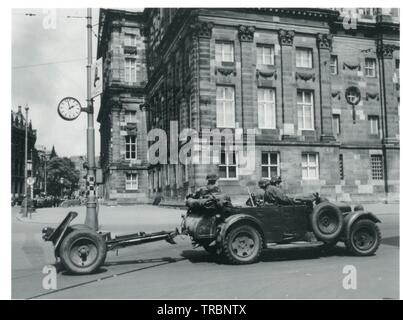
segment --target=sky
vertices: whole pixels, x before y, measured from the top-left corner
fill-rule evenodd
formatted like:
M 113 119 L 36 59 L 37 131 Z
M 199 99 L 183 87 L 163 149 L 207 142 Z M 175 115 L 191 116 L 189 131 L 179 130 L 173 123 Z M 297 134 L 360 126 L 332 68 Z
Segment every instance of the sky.
M 56 9 L 56 28 L 45 28 L 48 14 L 41 9 L 12 9 L 12 109 L 16 111 L 19 105 L 29 107 L 29 117 L 32 121 L 33 128 L 37 130 L 37 145 L 44 145 L 49 151 L 54 144 L 58 156 L 86 155 L 86 138 L 87 114 L 83 112 L 78 119 L 71 121 L 65 121 L 58 116 L 57 106 L 62 97 L 71 96 L 77 98 L 84 108 L 86 104 L 86 59 L 87 53 L 86 18 L 66 18 L 66 16 L 86 17 L 86 9 Z M 99 125 L 96 119 L 99 109 L 99 98 L 95 99 L 95 118 L 94 122 L 96 143 L 96 155 L 99 155 Z M 98 18 L 99 10 L 93 9 L 92 13 L 93 17 L 94 33 L 98 31 Z M 94 34 L 93 39 L 93 57 L 96 58 L 96 38 Z M 35 13 L 39 16 L 27 16 L 26 13 Z

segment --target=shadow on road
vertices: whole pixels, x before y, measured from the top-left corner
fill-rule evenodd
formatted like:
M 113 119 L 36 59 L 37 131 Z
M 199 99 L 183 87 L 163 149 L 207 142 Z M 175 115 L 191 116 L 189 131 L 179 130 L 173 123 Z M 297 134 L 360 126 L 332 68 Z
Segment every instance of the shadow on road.
M 395 236 L 397 237 L 393 237 L 383 238 L 381 242 L 383 244 L 389 245 L 390 246 L 399 247 L 399 244 L 400 240 L 399 236 Z
M 337 247 L 329 249 L 325 251 L 319 248 L 312 248 L 280 249 L 267 249 L 263 250 L 261 256 L 259 260 L 261 262 L 269 262 L 280 261 L 295 260 L 318 259 L 322 257 L 335 256 L 349 256 L 349 254 L 344 247 L 335 246 Z M 184 250 L 181 256 L 188 260 L 192 263 L 201 263 L 205 262 L 212 263 L 221 264 L 225 263 L 222 258 L 218 256 L 212 255 L 204 251 L 194 250 Z

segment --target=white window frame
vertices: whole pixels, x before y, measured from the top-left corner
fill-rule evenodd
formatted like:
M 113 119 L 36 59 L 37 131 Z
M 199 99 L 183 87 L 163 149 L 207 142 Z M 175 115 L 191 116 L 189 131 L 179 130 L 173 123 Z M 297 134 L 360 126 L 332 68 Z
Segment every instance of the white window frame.
M 137 158 L 137 138 L 136 136 L 128 135 L 126 136 L 125 137 L 125 159 L 128 160 L 136 160 Z M 132 158 L 132 154 L 134 151 L 135 156 L 136 157 Z M 128 151 L 129 153 L 129 157 L 127 157 L 127 153 Z M 127 149 L 127 147 L 129 147 L 129 151 Z M 133 140 L 134 138 L 134 142 Z
M 218 179 L 225 181 L 238 180 L 238 156 L 236 152 L 234 151 L 221 151 L 221 153 L 226 152 L 225 153 L 225 164 L 221 163 L 221 154 L 220 155 L 220 159 L 219 170 L 221 167 L 225 167 L 226 171 L 226 177 L 221 177 Z M 235 177 L 229 177 L 229 168 L 231 167 L 235 167 Z M 235 154 L 235 164 L 230 164 L 229 161 L 229 155 L 233 154 L 234 152 Z
M 382 155 L 380 154 L 374 154 L 370 155 L 371 176 L 371 180 L 375 180 L 380 181 L 384 180 L 384 173 L 383 162 L 384 160 Z M 375 164 L 381 168 L 379 169 L 382 175 L 378 176 L 378 172 L 375 176 L 374 172 L 375 173 L 374 167 L 375 163 L 374 163 L 376 159 L 380 159 L 380 163 Z
M 337 75 L 338 73 L 338 56 L 336 55 L 331 55 L 330 62 L 330 73 L 333 75 Z
M 124 71 L 125 78 L 125 82 L 129 83 L 133 83 L 137 82 L 137 63 L 136 59 L 130 58 L 125 58 L 124 63 L 125 64 L 124 67 L 125 73 Z
M 297 93 L 297 103 L 298 125 L 298 129 L 305 130 L 314 130 L 314 98 L 313 91 L 307 90 L 298 90 Z M 311 123 L 306 123 L 306 116 L 305 116 L 307 111 L 311 113 Z M 310 95 L 311 99 L 311 103 L 306 102 L 306 95 Z M 302 100 L 300 103 L 298 100 L 298 96 L 300 92 L 302 95 Z M 302 118 L 302 122 L 301 124 L 299 120 L 300 118 L 300 113 L 302 113 L 301 118 Z
M 369 115 L 368 118 L 370 126 L 370 134 L 373 135 L 379 135 L 379 117 L 374 115 Z
M 266 88 L 258 88 L 258 127 L 261 129 L 276 129 L 276 93 L 274 89 Z
M 304 180 L 318 180 L 319 178 L 319 157 L 318 153 L 317 153 L 306 152 L 302 153 L 302 162 L 301 160 L 302 173 L 301 171 L 303 181 Z M 314 177 L 310 177 L 310 172 L 312 172 L 316 173 Z M 304 176 L 303 172 L 306 170 L 307 174 L 304 178 Z M 304 162 L 304 159 L 305 155 L 307 157 L 306 160 L 308 161 Z M 312 158 L 314 158 L 313 161 L 312 160 L 311 162 Z
M 261 173 L 262 179 L 270 179 L 275 178 L 271 176 L 271 170 L 269 170 L 273 167 L 277 167 L 277 171 L 276 176 L 279 177 L 280 175 L 280 153 L 278 152 L 276 152 L 262 151 L 261 156 L 261 166 L 262 168 Z M 274 154 L 275 154 L 277 158 L 277 164 L 272 164 L 271 161 L 271 155 Z M 263 163 L 263 154 L 267 154 L 268 156 L 268 163 L 266 164 Z M 263 169 L 264 167 L 267 168 L 268 174 L 268 176 L 267 177 L 263 175 Z
M 126 46 L 130 46 L 135 47 L 137 44 L 137 36 L 135 34 L 127 33 L 124 36 L 124 45 Z
M 340 135 L 341 131 L 340 120 L 340 114 L 333 114 L 332 117 L 332 126 L 334 135 Z M 337 122 L 337 126 L 336 129 L 334 125 L 336 121 Z M 334 120 L 337 119 L 337 121 Z
M 367 58 L 365 59 L 364 72 L 365 76 L 369 78 L 375 78 L 376 76 L 376 59 L 372 58 Z M 371 66 L 369 62 L 373 63 Z
M 234 44 L 233 42 L 225 41 L 216 41 L 215 48 L 216 54 L 215 52 L 216 61 L 221 63 L 222 62 L 234 62 Z M 228 53 L 225 52 L 226 49 L 230 49 Z
M 138 173 L 126 173 L 125 188 L 125 190 L 138 190 Z
M 266 45 L 258 44 L 257 47 L 257 65 L 274 65 L 274 46 L 272 45 Z
M 308 68 L 312 69 L 313 67 L 313 50 L 309 48 L 296 48 L 296 67 L 301 68 Z M 304 59 L 307 57 L 304 57 L 304 53 L 307 53 L 308 55 L 308 59 Z
M 235 128 L 235 91 L 234 87 L 230 86 L 217 86 L 216 93 L 217 91 L 216 98 L 216 124 L 217 128 Z M 222 95 L 218 93 L 222 89 Z

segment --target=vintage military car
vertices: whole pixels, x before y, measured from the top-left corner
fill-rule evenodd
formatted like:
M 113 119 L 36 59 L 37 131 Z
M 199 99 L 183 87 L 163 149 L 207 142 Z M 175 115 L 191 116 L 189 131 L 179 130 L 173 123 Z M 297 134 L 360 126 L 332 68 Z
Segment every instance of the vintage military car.
M 344 241 L 348 250 L 357 255 L 365 256 L 375 253 L 381 241 L 380 231 L 376 223 L 381 222 L 375 215 L 364 210 L 362 206 L 357 206 L 352 210 L 348 205 L 338 205 L 318 199 L 302 199 L 299 204 L 286 206 L 274 205 L 266 205 L 259 207 L 235 207 L 231 205 L 223 205 L 219 202 L 203 199 L 194 201 L 183 220 L 181 230 L 165 231 L 150 233 L 140 232 L 116 236 L 112 238 L 110 232 L 97 232 L 84 225 L 71 223 L 77 216 L 77 212 L 69 212 L 62 222 L 55 228 L 45 227 L 42 231 L 44 240 L 53 242 L 55 257 L 67 271 L 77 274 L 86 274 L 94 272 L 104 263 L 108 251 L 151 242 L 164 240 L 171 244 L 175 244 L 174 238 L 179 234 L 187 234 L 191 237 L 193 244 L 203 246 L 208 252 L 224 256 L 232 264 L 244 264 L 256 262 L 259 258 L 262 249 L 271 246 L 290 246 L 318 244 L 326 248 L 333 246 L 339 241 Z
M 374 254 L 380 245 L 381 237 L 380 231 L 377 225 L 380 221 L 375 215 L 364 210 L 362 206 L 358 205 L 353 208 L 345 204 L 335 204 L 317 197 L 312 199 L 300 199 L 298 204 L 292 205 L 280 205 L 268 204 L 258 207 L 235 207 L 231 206 L 218 208 L 213 206 L 209 209 L 201 206 L 189 209 L 183 223 L 183 229 L 191 238 L 195 245 L 203 246 L 208 252 L 223 256 L 231 264 L 246 264 L 255 262 L 259 259 L 262 249 L 274 246 L 300 246 L 316 244 L 320 248 L 327 249 L 333 247 L 340 241 L 344 242 L 348 251 L 355 255 L 366 256 Z

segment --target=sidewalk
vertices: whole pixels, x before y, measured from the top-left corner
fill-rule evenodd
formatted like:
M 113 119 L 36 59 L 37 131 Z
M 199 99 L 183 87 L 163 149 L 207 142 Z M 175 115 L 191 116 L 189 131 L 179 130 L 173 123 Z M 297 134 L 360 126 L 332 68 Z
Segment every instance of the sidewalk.
M 158 224 L 169 225 L 179 225 L 181 219 L 181 215 L 185 213 L 183 210 L 152 206 L 150 205 L 138 205 L 136 206 L 118 206 L 112 207 L 104 206 L 100 206 L 99 213 L 99 224 L 107 226 L 120 226 L 124 225 L 128 227 L 131 225 L 142 226 L 146 226 Z M 73 211 L 77 212 L 78 216 L 74 219 L 73 224 L 83 224 L 85 220 L 86 206 L 79 206 L 81 207 L 61 208 L 45 208 L 37 209 L 32 215 L 32 219 L 23 217 L 18 212 L 17 219 L 22 222 L 42 224 L 57 225 L 61 222 L 68 212 Z
M 170 208 L 163 206 L 141 205 L 133 206 L 100 206 L 99 213 L 99 223 L 103 225 L 134 225 L 171 224 L 178 224 L 178 222 L 185 211 L 178 208 Z M 78 216 L 74 221 L 75 224 L 79 224 L 84 223 L 85 217 L 86 207 L 80 206 L 81 207 L 61 208 L 45 208 L 37 209 L 32 215 L 32 219 L 21 217 L 21 213 L 17 215 L 17 219 L 22 222 L 44 224 L 59 224 L 69 211 L 77 211 Z M 399 215 L 399 204 L 381 204 L 364 204 L 364 209 L 372 212 L 377 215 L 392 214 Z

